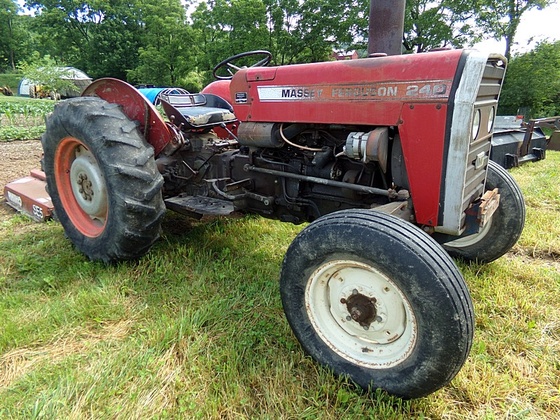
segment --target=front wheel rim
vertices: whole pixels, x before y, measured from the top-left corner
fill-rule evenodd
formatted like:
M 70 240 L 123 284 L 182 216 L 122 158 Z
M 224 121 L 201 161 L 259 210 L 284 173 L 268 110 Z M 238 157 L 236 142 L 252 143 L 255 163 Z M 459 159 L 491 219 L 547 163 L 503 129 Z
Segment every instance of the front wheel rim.
M 54 173 L 56 184 L 62 205 L 73 225 L 79 232 L 88 237 L 98 237 L 105 229 L 108 211 L 108 197 L 105 179 L 98 163 L 92 152 L 78 139 L 71 137 L 65 137 L 60 143 L 55 152 L 54 165 Z
M 312 325 L 317 333 L 330 349 L 346 360 L 366 368 L 379 369 L 395 366 L 405 360 L 412 352 L 417 339 L 417 323 L 410 304 L 396 284 L 375 268 L 367 264 L 350 260 L 336 260 L 322 264 L 312 273 L 307 284 L 305 295 L 306 311 Z
M 456 248 L 463 248 L 471 246 L 476 244 L 483 240 L 490 231 L 493 222 L 494 214 L 484 225 L 480 231 L 476 233 L 462 237 L 456 239 L 445 243 L 445 247 Z

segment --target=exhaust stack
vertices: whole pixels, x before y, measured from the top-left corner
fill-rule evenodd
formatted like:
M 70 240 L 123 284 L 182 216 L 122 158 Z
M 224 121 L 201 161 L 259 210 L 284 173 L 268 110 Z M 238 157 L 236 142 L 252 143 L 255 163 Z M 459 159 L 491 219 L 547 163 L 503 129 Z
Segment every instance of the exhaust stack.
M 370 5 L 368 47 L 368 54 L 385 53 L 388 55 L 401 55 L 404 26 L 405 0 L 371 0 Z

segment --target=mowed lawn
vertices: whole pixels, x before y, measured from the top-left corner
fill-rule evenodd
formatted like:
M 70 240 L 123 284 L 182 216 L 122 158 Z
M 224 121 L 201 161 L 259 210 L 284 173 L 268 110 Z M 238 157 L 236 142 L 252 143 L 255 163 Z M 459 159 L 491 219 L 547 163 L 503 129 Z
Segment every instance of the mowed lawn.
M 0 224 L 0 418 L 95 418 L 238 418 L 297 419 L 416 418 L 551 419 L 560 417 L 560 152 L 549 152 L 546 160 L 525 165 L 511 171 L 524 192 L 527 206 L 526 228 L 520 241 L 509 254 L 488 265 L 458 264 L 470 288 L 476 311 L 476 333 L 469 361 L 450 385 L 423 399 L 404 401 L 377 391 L 367 395 L 315 363 L 303 353 L 283 314 L 278 287 L 279 271 L 284 252 L 301 227 L 251 216 L 197 222 L 169 212 L 164 222 L 163 236 L 145 258 L 112 266 L 86 260 L 65 237 L 61 226 L 54 222 L 39 224 L 15 213 Z

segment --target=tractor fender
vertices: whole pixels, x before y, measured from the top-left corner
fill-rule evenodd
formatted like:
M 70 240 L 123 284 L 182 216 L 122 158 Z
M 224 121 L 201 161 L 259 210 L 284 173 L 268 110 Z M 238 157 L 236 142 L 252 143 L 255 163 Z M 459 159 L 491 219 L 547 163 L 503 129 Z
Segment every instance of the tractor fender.
M 206 94 L 207 93 L 217 95 L 229 103 L 230 105 L 232 102 L 230 87 L 231 80 L 217 80 L 207 85 L 200 93 Z
M 153 146 L 156 157 L 172 139 L 173 135 L 160 114 L 151 102 L 135 88 L 131 85 L 118 79 L 112 78 L 101 78 L 90 84 L 83 92 L 81 96 L 96 96 L 108 102 L 121 105 L 123 111 L 130 119 L 139 123 L 139 128 L 148 143 Z
M 216 80 L 207 85 L 200 93 L 207 94 L 212 94 L 217 96 L 221 98 L 227 102 L 233 111 L 232 102 L 233 104 L 230 88 L 231 80 Z M 237 121 L 227 124 L 227 130 L 223 128 L 218 126 L 213 129 L 216 134 L 219 138 L 226 139 L 231 139 L 236 138 L 237 134 L 237 130 L 239 125 Z

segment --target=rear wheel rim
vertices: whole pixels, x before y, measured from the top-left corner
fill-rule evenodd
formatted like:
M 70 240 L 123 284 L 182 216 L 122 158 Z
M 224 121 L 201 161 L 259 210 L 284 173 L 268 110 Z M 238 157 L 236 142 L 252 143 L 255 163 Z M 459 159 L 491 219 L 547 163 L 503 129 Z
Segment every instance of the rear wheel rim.
M 79 139 L 72 137 L 65 137 L 59 144 L 55 153 L 54 162 L 54 173 L 57 187 L 62 205 L 73 225 L 82 235 L 89 237 L 97 237 L 102 234 L 106 226 L 108 210 L 108 197 L 106 183 L 100 167 L 92 152 Z
M 350 260 L 334 260 L 321 265 L 312 273 L 307 284 L 305 295 L 307 314 L 315 330 L 328 347 L 345 359 L 363 367 L 374 369 L 382 369 L 397 365 L 406 359 L 412 352 L 416 343 L 418 330 L 417 323 L 410 305 L 398 286 L 382 273 L 370 265 Z

